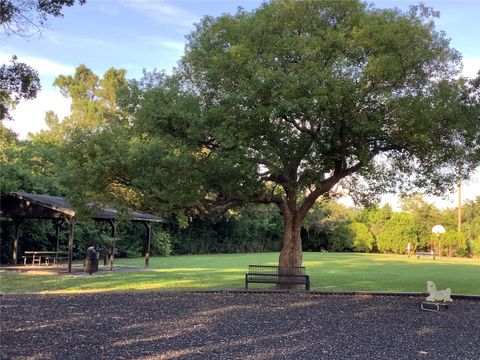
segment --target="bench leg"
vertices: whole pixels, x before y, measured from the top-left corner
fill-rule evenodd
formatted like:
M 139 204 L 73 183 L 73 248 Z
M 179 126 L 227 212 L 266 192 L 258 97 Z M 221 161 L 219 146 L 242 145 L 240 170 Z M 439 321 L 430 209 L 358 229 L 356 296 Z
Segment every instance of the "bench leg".
M 245 275 L 245 289 L 248 290 L 248 277 L 249 276 Z
M 305 290 L 309 291 L 310 289 L 310 277 L 308 274 L 306 277 L 307 282 L 306 280 L 305 285 Z

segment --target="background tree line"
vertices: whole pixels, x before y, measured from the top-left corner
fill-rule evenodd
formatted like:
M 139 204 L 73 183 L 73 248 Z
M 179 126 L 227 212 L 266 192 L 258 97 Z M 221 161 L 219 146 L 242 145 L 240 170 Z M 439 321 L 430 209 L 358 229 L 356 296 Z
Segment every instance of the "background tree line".
M 358 208 L 346 207 L 332 200 L 317 202 L 309 212 L 301 232 L 303 251 L 349 251 L 405 254 L 408 241 L 412 243 L 414 250 L 429 250 L 432 246 L 444 256 L 480 256 L 480 198 L 465 203 L 462 208 L 462 233 L 456 231 L 457 209 L 441 210 L 424 200 L 421 194 L 403 198 L 401 211 L 393 211 L 389 204 L 382 207 L 375 205 Z M 250 205 L 232 209 L 221 215 L 191 214 L 182 217 L 174 214 L 166 217 L 166 224 L 154 227 L 153 255 L 166 255 L 220 253 L 237 253 L 279 251 L 282 245 L 283 231 L 282 218 L 277 208 L 271 205 Z M 2 125 L 1 132 L 0 192 L 20 191 L 56 195 L 68 195 L 68 188 L 62 185 L 59 168 L 64 162 L 61 137 L 66 137 L 71 129 L 68 120 L 60 123 L 51 112 L 47 116 L 49 129 L 32 136 L 27 140 L 19 140 L 16 135 Z M 47 220 L 27 220 L 22 224 L 21 251 L 34 249 L 52 250 L 56 245 L 55 232 L 52 222 Z M 108 247 L 110 242 L 110 225 L 102 223 L 94 223 L 85 219 L 76 226 L 74 254 L 78 257 L 83 257 L 87 247 L 93 245 Z M 141 225 L 126 221 L 119 226 L 117 245 L 120 256 L 141 256 L 145 251 L 145 228 Z M 14 229 L 13 223 L 3 217 L 0 228 L 2 262 L 7 262 L 10 256 Z M 431 227 L 437 223 L 443 224 L 448 231 L 440 238 L 432 236 Z M 61 229 L 61 244 L 66 247 L 67 229 Z
M 54 83 L 63 94 L 72 100 L 71 115 L 61 121 L 54 112 L 48 112 L 45 117 L 48 128 L 36 134 L 31 134 L 27 140 L 19 140 L 17 135 L 1 124 L 0 138 L 0 192 L 21 191 L 71 197 L 84 192 L 85 177 L 125 197 L 131 196 L 128 191 L 128 177 L 123 177 L 121 164 L 125 161 L 125 136 L 121 133 L 130 130 L 125 121 L 131 108 L 137 106 L 142 89 L 152 88 L 165 81 L 165 74 L 154 72 L 139 80 L 127 81 L 125 70 L 110 69 L 100 78 L 84 65 L 80 65 L 73 76 L 59 76 Z M 303 251 L 351 251 L 362 252 L 405 253 L 407 243 L 411 242 L 415 249 L 427 250 L 432 246 L 444 255 L 455 256 L 480 256 L 480 198 L 463 205 L 463 233 L 456 232 L 456 213 L 454 209 L 440 210 L 419 195 L 404 198 L 402 212 L 394 212 L 388 205 L 383 207 L 369 205 L 361 209 L 346 208 L 332 200 L 318 201 L 308 213 L 301 231 Z M 207 212 L 203 213 L 186 208 L 166 216 L 168 224 L 156 228 L 153 246 L 153 255 L 279 251 L 282 245 L 283 221 L 277 207 L 271 204 L 234 207 L 225 213 Z M 21 250 L 51 249 L 55 246 L 54 231 L 50 221 L 31 220 L 22 225 Z M 108 224 L 95 224 L 86 220 L 77 227 L 74 254 L 81 258 L 89 245 L 108 246 L 110 241 Z M 145 250 L 145 231 L 141 225 L 126 222 L 120 226 L 117 244 L 122 256 L 141 256 Z M 4 262 L 9 258 L 14 225 L 2 218 L 1 231 L 1 255 Z M 439 239 L 432 237 L 431 228 L 437 222 L 447 227 L 447 232 Z M 80 162 L 83 176 L 78 176 Z M 151 167 L 153 177 L 158 169 Z M 107 196 L 105 202 L 116 201 Z M 98 174 L 110 174 L 110 178 Z M 63 232 L 63 244 L 67 235 Z

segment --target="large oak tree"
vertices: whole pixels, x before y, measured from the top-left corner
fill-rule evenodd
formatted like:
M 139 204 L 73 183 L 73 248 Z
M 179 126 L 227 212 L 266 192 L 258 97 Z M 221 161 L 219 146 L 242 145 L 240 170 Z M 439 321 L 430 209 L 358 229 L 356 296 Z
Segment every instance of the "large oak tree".
M 155 76 L 131 83 L 118 114 L 119 120 L 98 131 L 73 137 L 70 164 L 82 163 L 83 177 L 73 164 L 68 170 L 68 178 L 83 194 L 120 197 L 152 209 L 189 207 L 203 211 L 219 206 L 223 209 L 247 202 L 276 204 L 284 218 L 284 240 L 279 262 L 283 267 L 299 266 L 302 262 L 301 226 L 309 210 L 320 197 L 327 196 L 335 185 L 348 178 L 359 176 L 368 184 L 379 184 L 391 189 L 397 186 L 414 186 L 430 191 L 441 190 L 454 181 L 456 164 L 461 164 L 465 176 L 479 161 L 479 123 L 477 99 L 471 95 L 472 89 L 463 79 L 454 79 L 460 70 L 461 56 L 450 46 L 445 34 L 434 30 L 434 11 L 421 6 L 406 12 L 372 8 L 359 1 L 324 1 L 273 1 L 250 13 L 240 10 L 235 14 L 203 18 L 188 38 L 185 54 L 173 77 Z M 123 148 L 123 155 L 114 154 L 116 161 L 105 161 L 105 153 Z M 89 169 L 95 169 L 96 181 L 87 176 Z M 103 161 L 99 167 L 95 151 Z

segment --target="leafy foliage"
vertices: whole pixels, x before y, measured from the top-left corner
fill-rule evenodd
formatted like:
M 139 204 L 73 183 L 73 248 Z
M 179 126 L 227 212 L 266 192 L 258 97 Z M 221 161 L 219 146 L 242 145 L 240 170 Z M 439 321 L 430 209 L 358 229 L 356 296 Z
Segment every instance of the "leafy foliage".
M 170 242 L 174 253 L 260 251 L 279 248 L 279 228 L 284 232 L 280 261 L 284 265 L 299 265 L 302 258 L 302 239 L 306 249 L 346 251 L 351 249 L 402 253 L 410 240 L 418 248 L 430 245 L 429 223 L 439 215 L 435 209 L 419 200 L 409 199 L 403 213 L 394 213 L 388 208 L 370 208 L 356 214 L 332 205 L 317 208 L 318 201 L 329 199 L 336 184 L 350 179 L 353 185 L 363 182 L 373 190 L 442 191 L 453 183 L 457 168 L 466 178 L 479 161 L 478 82 L 453 77 L 459 72 L 460 56 L 448 43 L 445 34 L 436 32 L 434 26 L 435 12 L 423 6 L 412 7 L 410 11 L 376 9 L 358 1 L 324 1 L 273 1 L 251 12 L 240 10 L 234 14 L 203 18 L 188 38 L 187 50 L 175 74 L 146 73 L 143 79 L 126 82 L 124 70 L 111 69 L 100 78 L 84 65 L 79 66 L 73 76 L 59 76 L 55 82 L 63 94 L 72 99 L 72 115 L 60 123 L 54 114 L 48 114 L 49 130 L 33 138 L 34 142 L 56 149 L 59 161 L 51 163 L 71 199 L 78 205 L 90 201 L 168 214 L 192 220 L 188 228 L 172 224 L 171 239 L 157 239 L 167 251 Z M 250 209 L 242 206 L 249 204 L 271 204 L 277 208 Z M 239 211 L 236 215 L 224 215 L 230 210 Z M 467 243 L 473 248 L 471 236 L 467 234 Z
M 19 103 L 21 99 L 27 100 L 35 98 L 40 88 L 40 80 L 37 71 L 25 64 L 17 61 L 17 57 L 13 56 L 10 65 L 4 64 L 0 65 L 0 120 L 11 119 L 10 111 Z
M 75 4 L 76 0 L 0 0 L 0 25 L 3 31 L 0 35 L 8 36 L 13 34 L 25 37 L 30 36 L 34 32 L 40 33 L 41 29 L 46 26 L 48 16 L 59 17 L 63 16 L 61 11 L 64 6 L 69 7 Z M 18 104 L 21 99 L 27 100 L 35 98 L 37 93 L 40 89 L 40 81 L 37 71 L 23 63 L 17 62 L 17 57 L 12 55 L 11 65 L 3 64 L 0 68 L 0 120 L 11 119 L 10 111 Z M 77 0 L 80 5 L 85 4 L 86 0 Z
M 441 254 L 445 254 L 448 256 L 454 256 L 452 255 L 463 256 L 466 252 L 466 239 L 465 234 L 452 229 L 447 231 L 439 244 Z
M 365 224 L 354 222 L 349 225 L 350 230 L 354 233 L 353 243 L 353 247 L 354 251 L 359 252 L 371 252 L 373 248 L 374 240 L 373 235 L 369 232 L 368 228 Z
M 56 168 L 49 161 L 57 149 L 50 147 L 42 147 L 32 141 L 22 141 L 17 139 L 17 135 L 10 130 L 4 127 L 3 122 L 0 126 L 0 171 L 2 175 L 0 177 L 0 191 L 2 194 L 12 191 L 20 191 L 49 194 L 54 195 L 61 195 L 62 191 L 59 184 L 60 180 L 56 172 Z
M 0 24 L 3 29 L 3 34 L 8 35 L 13 34 L 23 36 L 29 36 L 33 33 L 39 33 L 43 27 L 47 25 L 48 16 L 59 17 L 63 16 L 62 11 L 62 7 L 72 7 L 76 2 L 76 0 L 0 0 Z M 86 3 L 86 0 L 78 0 L 78 4 L 82 5 Z
M 353 1 L 288 1 L 265 3 L 257 10 L 204 18 L 189 36 L 186 52 L 176 73 L 171 76 L 154 74 L 139 82 L 131 82 L 122 95 L 121 108 L 116 112 L 117 120 L 74 138 L 69 178 L 86 179 L 78 188 L 78 198 L 86 194 L 156 210 L 182 210 L 188 207 L 190 215 L 211 214 L 215 207 L 219 214 L 230 208 L 247 203 L 272 203 L 277 205 L 284 218 L 284 245 L 280 261 L 285 265 L 299 264 L 301 260 L 301 226 L 309 210 L 319 197 L 326 197 L 335 185 L 346 178 L 361 176 L 376 189 L 394 189 L 398 186 L 435 192 L 444 190 L 455 177 L 455 165 L 460 162 L 465 176 L 478 164 L 479 136 L 478 109 L 474 94 L 475 86 L 452 76 L 459 73 L 460 57 L 458 52 L 450 48 L 444 34 L 435 31 L 433 20 L 437 14 L 424 6 L 413 7 L 408 11 L 375 9 Z M 104 152 L 116 153 L 118 143 L 124 149 L 122 155 L 106 159 Z M 89 169 L 97 169 L 98 177 L 87 176 Z M 345 235 L 349 232 L 340 227 L 336 230 Z
M 383 231 L 378 235 L 377 244 L 379 251 L 389 253 L 404 253 L 409 242 L 416 238 L 416 229 L 414 225 L 413 216 L 407 213 L 394 213 L 390 219 L 386 223 Z M 418 244 L 413 243 L 413 249 L 419 248 Z
M 278 251 L 281 243 L 282 229 L 281 217 L 276 209 L 269 206 L 260 206 L 258 207 L 247 207 L 239 209 L 213 221 L 207 218 L 194 217 L 187 228 L 177 228 L 174 235 L 175 241 L 173 249 L 174 253 L 179 254 L 222 253 L 236 253 Z
M 151 250 L 153 256 L 169 256 L 172 252 L 173 239 L 170 233 L 166 231 L 161 230 L 155 232 L 153 238 Z

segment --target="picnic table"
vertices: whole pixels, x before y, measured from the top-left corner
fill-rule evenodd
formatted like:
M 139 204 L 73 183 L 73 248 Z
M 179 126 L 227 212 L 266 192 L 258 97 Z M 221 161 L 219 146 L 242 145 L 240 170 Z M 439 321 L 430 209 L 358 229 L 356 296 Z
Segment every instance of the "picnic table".
M 30 260 L 32 265 L 42 265 L 42 261 L 46 266 L 53 265 L 60 265 L 64 263 L 68 256 L 68 253 L 60 251 L 25 251 L 22 257 L 24 260 L 24 265 L 26 266 Z

